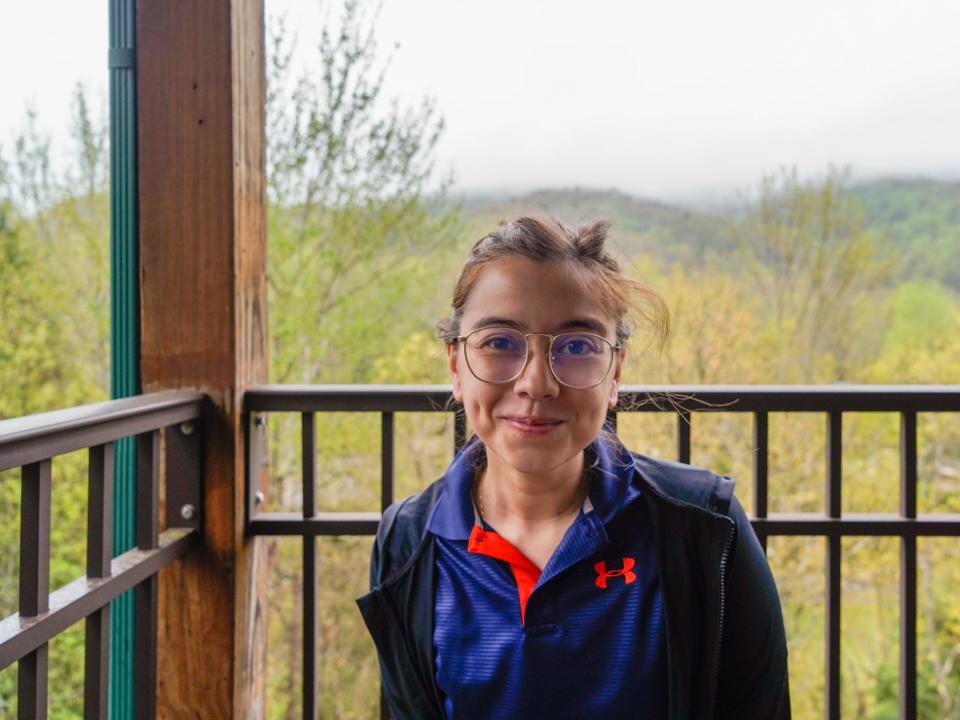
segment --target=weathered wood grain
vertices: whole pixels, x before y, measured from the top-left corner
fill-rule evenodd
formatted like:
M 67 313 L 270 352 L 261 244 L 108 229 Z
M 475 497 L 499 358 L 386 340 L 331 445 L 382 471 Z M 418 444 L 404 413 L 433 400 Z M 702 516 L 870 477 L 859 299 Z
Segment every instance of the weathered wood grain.
M 263 0 L 139 0 L 137 30 L 142 351 L 141 370 L 144 391 L 188 387 L 208 392 L 217 408 L 204 429 L 204 544 L 160 575 L 158 633 L 158 718 L 260 718 L 263 714 L 265 576 L 259 543 L 243 538 L 244 476 L 240 401 L 243 387 L 266 380 L 265 188 Z

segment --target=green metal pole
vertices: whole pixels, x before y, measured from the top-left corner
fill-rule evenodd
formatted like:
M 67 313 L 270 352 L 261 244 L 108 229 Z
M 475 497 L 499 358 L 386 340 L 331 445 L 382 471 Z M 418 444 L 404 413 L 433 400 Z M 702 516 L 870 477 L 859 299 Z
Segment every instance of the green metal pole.
M 111 397 L 120 398 L 140 394 L 139 360 L 140 342 L 138 265 L 137 123 L 135 29 L 135 0 L 109 0 L 109 25 L 111 234 Z M 115 720 L 134 720 L 133 665 L 134 615 L 134 596 L 132 590 L 114 601 L 111 608 L 110 673 L 110 692 L 109 715 Z M 115 450 L 113 543 L 114 557 L 132 548 L 135 543 L 136 446 L 134 437 L 117 442 Z

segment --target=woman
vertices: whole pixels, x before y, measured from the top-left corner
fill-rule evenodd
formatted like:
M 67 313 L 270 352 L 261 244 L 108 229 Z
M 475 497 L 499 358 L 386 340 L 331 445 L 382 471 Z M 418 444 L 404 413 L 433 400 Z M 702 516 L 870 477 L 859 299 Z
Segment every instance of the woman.
M 786 649 L 779 599 L 765 557 L 733 490 L 733 481 L 701 469 L 632 454 L 602 425 L 616 403 L 634 299 L 639 295 L 651 309 L 643 315 L 665 337 L 667 311 L 651 289 L 623 275 L 605 247 L 607 223 L 599 222 L 574 231 L 554 221 L 525 217 L 501 226 L 474 246 L 457 282 L 451 318 L 439 325 L 447 347 L 454 399 L 462 405 L 474 434 L 443 476 L 418 495 L 389 507 L 381 520 L 371 562 L 371 592 L 357 601 L 378 649 L 383 687 L 396 720 L 444 718 L 691 718 L 789 718 Z

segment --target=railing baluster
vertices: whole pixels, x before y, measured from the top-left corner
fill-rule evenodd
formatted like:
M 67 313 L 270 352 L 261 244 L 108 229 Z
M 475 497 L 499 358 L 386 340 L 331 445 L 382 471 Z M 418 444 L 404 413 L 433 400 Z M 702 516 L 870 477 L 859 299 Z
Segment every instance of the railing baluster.
M 691 459 L 691 432 L 692 414 L 687 410 L 683 409 L 678 412 L 677 421 L 677 453 L 679 462 L 689 464 Z
M 89 449 L 88 481 L 88 529 L 87 552 L 87 578 L 110 577 L 113 539 L 112 517 L 113 513 L 113 480 L 114 448 L 113 443 L 93 447 Z
M 138 720 L 154 720 L 156 713 L 156 681 L 157 575 L 152 575 L 135 587 L 135 645 L 134 668 L 135 692 L 135 714 Z M 137 494 L 137 547 L 141 550 L 156 549 L 159 545 L 159 448 L 160 430 L 137 435 L 138 449 Z
M 21 467 L 21 520 L 20 543 L 19 610 L 20 617 L 33 617 L 47 611 L 49 602 L 51 475 L 51 462 L 49 459 Z M 18 661 L 18 717 L 22 720 L 42 720 L 47 717 L 47 705 L 48 645 L 45 643 Z
M 109 577 L 111 573 L 113 500 L 113 473 L 114 447 L 112 443 L 89 448 L 88 484 L 87 575 L 88 579 Z M 107 604 L 86 617 L 85 630 L 84 719 L 106 720 L 108 708 L 110 605 Z
M 312 536 L 303 536 L 302 541 L 303 563 L 302 605 L 303 642 L 302 649 L 302 670 L 303 676 L 302 699 L 302 717 L 308 720 L 316 720 L 318 711 L 316 649 L 316 635 L 317 631 L 316 614 L 316 539 Z M 311 412 L 301 413 L 302 428 L 302 458 L 303 514 L 304 518 L 313 517 L 316 513 L 316 486 L 315 482 L 316 452 L 315 415 Z
M 394 413 L 386 411 L 381 414 L 381 512 L 387 509 L 394 499 Z
M 303 686 L 302 693 L 303 717 L 310 720 L 316 720 L 318 709 L 318 678 L 316 658 L 316 635 L 317 631 L 316 612 L 316 586 L 317 582 L 316 561 L 316 537 L 305 535 L 302 539 L 303 559 L 303 579 L 302 602 L 303 638 L 302 658 Z
M 826 640 L 825 644 L 826 660 L 826 694 L 825 703 L 827 720 L 840 720 L 840 641 L 841 619 L 841 536 L 835 535 L 826 538 L 826 609 Z M 828 518 L 841 518 L 842 432 L 842 413 L 838 411 L 829 411 L 827 417 L 827 470 L 826 489 Z
M 315 415 L 311 412 L 303 412 L 301 416 L 302 481 L 302 509 L 304 518 L 309 518 L 315 515 L 317 510 L 316 497 L 316 446 Z
M 394 492 L 393 487 L 393 412 L 383 412 L 380 416 L 380 511 L 382 512 L 388 508 L 393 501 Z M 390 708 L 387 704 L 387 699 L 383 692 L 383 684 L 380 688 L 380 720 L 390 720 Z M 461 436 L 466 433 L 466 425 L 461 429 L 457 428 L 457 417 L 454 421 L 454 441 L 455 451 L 464 445 L 461 439 L 458 446 L 456 438 L 459 432 Z
M 769 459 L 768 434 L 768 413 L 762 412 L 754 412 L 754 442 L 755 448 L 753 458 L 754 480 L 754 516 L 759 519 L 766 519 L 768 512 L 768 463 Z M 765 552 L 767 548 L 767 533 L 761 533 L 758 538 Z
M 137 511 L 137 547 L 142 550 L 158 548 L 159 528 L 159 449 L 160 431 L 152 431 L 138 436 Z
M 900 569 L 900 720 L 913 720 L 917 717 L 916 632 L 917 598 L 917 540 L 915 536 L 901 536 Z M 915 412 L 901 412 L 900 439 L 900 458 L 901 462 L 900 485 L 900 515 L 911 520 L 917 518 L 917 416 Z

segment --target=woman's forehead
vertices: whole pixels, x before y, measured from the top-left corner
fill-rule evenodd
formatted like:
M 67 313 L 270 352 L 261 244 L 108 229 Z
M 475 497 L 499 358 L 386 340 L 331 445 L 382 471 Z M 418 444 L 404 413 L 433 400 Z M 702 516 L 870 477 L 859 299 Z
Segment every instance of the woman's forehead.
M 605 310 L 596 293 L 590 293 L 589 285 L 574 275 L 568 267 L 558 262 L 540 262 L 520 257 L 502 259 L 485 264 L 479 271 L 464 307 L 462 329 L 467 330 L 486 325 L 497 320 L 526 329 L 540 331 L 565 329 L 569 327 L 594 327 L 598 330 L 613 331 L 616 322 Z

